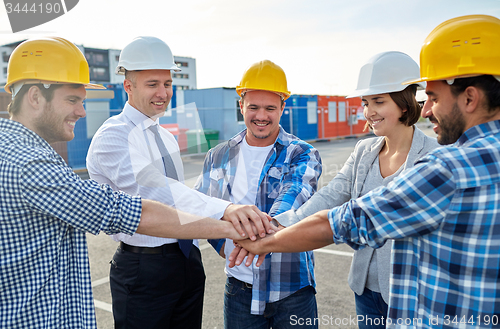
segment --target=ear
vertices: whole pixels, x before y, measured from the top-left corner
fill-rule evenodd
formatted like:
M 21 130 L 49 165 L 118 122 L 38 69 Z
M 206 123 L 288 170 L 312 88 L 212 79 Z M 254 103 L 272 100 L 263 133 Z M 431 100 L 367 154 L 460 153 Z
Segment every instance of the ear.
M 243 116 L 243 104 L 241 98 L 239 101 L 240 111 L 240 112 Z
M 132 82 L 130 80 L 126 79 L 125 79 L 123 83 L 125 92 L 130 95 L 132 91 L 131 89 L 132 87 Z
M 479 107 L 480 103 L 480 99 L 484 96 L 479 90 L 479 89 L 473 86 L 468 86 L 462 94 L 464 98 L 463 99 L 466 113 L 472 113 Z
M 280 117 L 283 115 L 285 106 L 286 106 L 286 104 L 284 101 L 282 107 L 281 105 Z
M 38 86 L 31 86 L 26 94 L 28 104 L 29 104 L 31 108 L 35 109 L 35 110 L 43 108 L 46 102 L 45 98 L 42 95 L 40 90 Z

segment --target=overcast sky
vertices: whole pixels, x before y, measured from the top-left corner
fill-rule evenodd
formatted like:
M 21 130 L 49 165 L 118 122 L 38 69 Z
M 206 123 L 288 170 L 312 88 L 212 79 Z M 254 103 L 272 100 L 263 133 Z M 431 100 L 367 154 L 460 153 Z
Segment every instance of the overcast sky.
M 244 71 L 250 64 L 265 59 L 271 60 L 282 67 L 287 75 L 289 91 L 296 94 L 346 95 L 355 89 L 360 68 L 366 60 L 379 52 L 393 50 L 405 52 L 418 62 L 421 45 L 428 34 L 441 22 L 454 17 L 473 14 L 487 14 L 500 18 L 500 0 L 253 0 L 249 1 L 227 0 L 80 0 L 76 7 L 63 16 L 32 29 L 12 34 L 5 7 L 0 7 L 0 45 L 36 36 L 61 36 L 75 43 L 88 47 L 121 49 L 136 36 L 149 35 L 161 38 L 169 45 L 175 55 L 196 57 L 198 88 L 221 87 L 233 87 L 238 84 Z

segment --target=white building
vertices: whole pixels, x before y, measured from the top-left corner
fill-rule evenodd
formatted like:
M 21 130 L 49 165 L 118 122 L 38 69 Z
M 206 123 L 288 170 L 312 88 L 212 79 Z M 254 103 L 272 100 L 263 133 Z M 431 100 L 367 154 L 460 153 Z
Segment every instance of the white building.
M 7 76 L 7 72 L 8 60 L 13 50 L 18 44 L 22 42 L 23 41 L 18 41 L 20 42 L 17 42 L 0 46 L 0 86 L 4 85 L 6 82 Z
M 85 56 L 89 64 L 91 82 L 102 84 L 111 83 L 123 83 L 124 75 L 115 75 L 115 70 L 118 63 L 121 50 L 113 49 L 108 49 L 90 48 L 79 45 L 77 45 Z M 173 85 L 177 86 L 177 90 L 197 89 L 196 68 L 196 62 L 195 58 L 174 56 L 174 60 L 181 69 L 181 72 L 172 72 Z M 10 55 L 17 45 L 23 41 L 17 42 L 0 46 L 0 86 L 5 84 L 7 80 L 7 66 Z

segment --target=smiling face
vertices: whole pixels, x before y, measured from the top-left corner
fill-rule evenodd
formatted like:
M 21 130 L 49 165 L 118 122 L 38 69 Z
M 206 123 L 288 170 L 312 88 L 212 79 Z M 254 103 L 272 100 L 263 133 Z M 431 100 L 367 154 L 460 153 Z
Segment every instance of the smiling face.
M 50 143 L 61 141 L 71 141 L 74 137 L 74 128 L 77 120 L 86 116 L 83 104 L 86 97 L 86 91 L 83 85 L 78 86 L 75 88 L 69 85 L 65 85 L 55 90 L 51 102 L 45 102 L 41 105 L 43 109 L 35 120 L 33 120 L 33 130 L 40 136 Z
M 466 129 L 466 124 L 464 116 L 459 107 L 457 100 L 453 95 L 450 87 L 443 81 L 427 81 L 426 93 L 428 97 L 421 112 L 421 116 L 430 120 L 434 125 L 433 131 L 438 135 L 437 140 L 442 146 L 456 142 Z
M 240 106 L 241 110 L 247 130 L 246 139 L 248 144 L 252 146 L 267 146 L 274 143 L 279 133 L 279 122 L 284 108 L 284 104 L 282 105 L 281 97 L 273 92 L 257 90 L 246 92 L 242 102 L 240 100 Z
M 392 99 L 389 94 L 380 94 L 376 95 L 364 96 L 362 98 L 364 109 L 363 113 L 376 136 L 389 136 L 400 128 L 406 126 L 399 120 L 403 114 L 402 110 Z
M 144 114 L 149 117 L 153 117 L 165 112 L 173 94 L 171 74 L 169 70 L 146 70 L 142 71 L 134 71 L 129 73 L 124 81 L 124 88 L 129 97 L 129 104 Z

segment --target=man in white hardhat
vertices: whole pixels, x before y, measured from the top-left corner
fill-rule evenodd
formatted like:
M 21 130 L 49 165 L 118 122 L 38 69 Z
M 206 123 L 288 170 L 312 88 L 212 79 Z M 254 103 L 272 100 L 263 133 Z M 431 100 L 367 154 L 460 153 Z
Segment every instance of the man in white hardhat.
M 103 88 L 89 83 L 89 67 L 82 52 L 72 43 L 62 38 L 48 37 L 28 40 L 18 45 L 11 54 L 8 65 L 6 91 L 12 93 L 13 98 L 8 108 L 10 119 L 0 118 L 0 316 L 0 328 L 61 328 L 96 329 L 96 323 L 86 240 L 86 232 L 93 234 L 139 233 L 165 237 L 204 238 L 240 237 L 231 223 L 181 213 L 170 207 L 154 201 L 112 190 L 110 186 L 93 181 L 80 179 L 51 146 L 50 143 L 73 140 L 76 122 L 85 116 L 84 101 L 86 97 L 86 89 Z M 191 224 L 181 226 L 178 217 Z
M 116 74 L 125 74 L 124 88 L 128 95 L 128 100 L 121 114 L 110 118 L 102 125 L 93 138 L 87 156 L 87 168 L 91 178 L 133 195 L 140 195 L 203 217 L 221 218 L 232 221 L 238 231 L 244 236 L 242 223 L 251 237 L 255 238 L 248 218 L 252 221 L 262 236 L 271 229 L 268 218 L 254 206 L 237 206 L 225 201 L 209 197 L 190 189 L 183 184 L 183 168 L 178 145 L 173 135 L 158 124 L 158 118 L 163 115 L 173 94 L 171 71 L 180 71 L 175 63 L 170 49 L 166 43 L 156 37 L 138 37 L 128 44 L 121 52 Z M 185 240 L 167 239 L 138 234 L 131 235 L 117 234 L 111 237 L 120 244 L 111 262 L 110 280 L 115 328 L 201 328 L 205 276 L 197 240 Z

